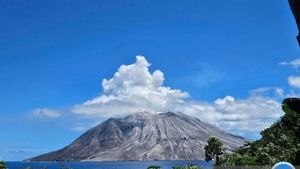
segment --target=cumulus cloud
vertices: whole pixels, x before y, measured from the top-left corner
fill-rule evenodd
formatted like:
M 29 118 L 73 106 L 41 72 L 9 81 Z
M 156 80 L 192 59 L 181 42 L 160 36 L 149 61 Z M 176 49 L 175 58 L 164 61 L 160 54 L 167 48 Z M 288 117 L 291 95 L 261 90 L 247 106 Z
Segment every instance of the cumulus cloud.
M 34 110 L 33 110 L 32 114 L 37 117 L 50 118 L 59 118 L 61 115 L 62 114 L 58 111 L 46 108 L 38 108 Z
M 286 61 L 279 63 L 282 65 L 289 65 L 294 67 L 295 68 L 299 68 L 300 66 L 300 58 L 294 60 L 293 61 L 287 62 Z
M 249 97 L 244 99 L 237 99 L 231 96 L 217 99 L 212 103 L 194 100 L 190 97 L 188 93 L 180 90 L 171 88 L 163 85 L 164 79 L 164 74 L 159 70 L 155 70 L 152 74 L 149 70 L 150 63 L 142 56 L 137 56 L 135 63 L 128 65 L 122 65 L 111 79 L 104 79 L 102 82 L 103 93 L 99 97 L 89 100 L 82 104 L 74 106 L 72 110 L 73 113 L 90 117 L 98 117 L 102 118 L 122 116 L 135 112 L 141 112 L 146 111 L 155 113 L 171 111 L 176 112 L 180 112 L 197 117 L 202 120 L 212 123 L 221 128 L 228 131 L 235 131 L 236 133 L 247 132 L 257 133 L 275 121 L 283 114 L 281 111 L 281 104 L 274 99 L 263 94 L 271 90 L 279 96 L 283 96 L 283 91 L 279 88 L 262 88 L 252 91 Z
M 185 105 L 178 107 L 178 110 L 187 114 L 197 117 L 202 120 L 209 122 L 224 130 L 229 131 L 236 133 L 241 133 L 245 132 L 252 133 L 259 133 L 263 129 L 270 125 L 279 118 L 283 114 L 281 110 L 281 104 L 274 100 L 273 99 L 261 96 L 251 96 L 245 99 L 236 99 L 231 96 L 226 96 L 226 97 L 215 100 L 214 103 L 207 103 L 191 101 L 186 101 Z
M 78 105 L 73 108 L 73 113 L 90 116 L 92 115 L 105 117 L 118 116 L 134 112 L 140 112 L 144 111 L 153 112 L 161 112 L 168 111 L 170 107 L 183 103 L 185 99 L 189 97 L 188 93 L 166 87 L 163 87 L 164 75 L 159 69 L 150 74 L 149 69 L 148 69 L 150 65 L 146 59 L 142 56 L 137 56 L 135 64 L 127 65 L 122 65 L 114 75 L 114 77 L 108 80 L 104 79 L 102 82 L 103 94 L 96 98 L 87 101 L 81 105 Z
M 212 116 L 211 122 L 216 123 L 217 126 L 226 130 L 233 130 L 238 129 L 242 131 L 254 132 L 255 133 L 260 131 L 264 128 L 268 126 L 279 118 L 283 114 L 281 110 L 281 104 L 274 100 L 270 98 L 258 96 L 251 96 L 245 99 L 236 100 L 232 97 L 228 96 L 224 98 L 216 100 L 214 106 L 216 109 L 215 113 L 220 112 L 219 119 L 214 119 Z
M 288 80 L 289 85 L 296 88 L 300 88 L 300 77 L 298 76 L 290 76 L 289 75 Z

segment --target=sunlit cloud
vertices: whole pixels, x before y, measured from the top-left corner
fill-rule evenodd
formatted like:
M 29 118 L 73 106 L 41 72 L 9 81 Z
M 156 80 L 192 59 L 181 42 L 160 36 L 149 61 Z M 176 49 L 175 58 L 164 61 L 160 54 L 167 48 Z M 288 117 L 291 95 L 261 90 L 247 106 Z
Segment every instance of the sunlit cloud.
M 162 85 L 165 78 L 162 71 L 156 70 L 152 73 L 148 70 L 151 64 L 142 56 L 137 56 L 135 63 L 128 65 L 122 65 L 117 71 L 111 79 L 104 79 L 102 82 L 102 94 L 98 97 L 88 100 L 82 104 L 77 105 L 72 108 L 72 112 L 77 115 L 94 118 L 120 117 L 132 113 L 145 111 L 154 113 L 171 111 L 176 112 L 181 112 L 211 123 L 227 131 L 244 132 L 250 132 L 257 133 L 271 124 L 279 118 L 283 113 L 281 110 L 281 104 L 275 98 L 269 97 L 266 93 L 270 92 L 275 93 L 276 97 L 283 97 L 283 90 L 279 88 L 273 87 L 261 88 L 251 91 L 249 97 L 242 99 L 238 99 L 231 96 L 216 99 L 213 103 L 192 99 L 187 92 L 177 89 L 172 89 L 171 87 Z
M 300 88 L 300 76 L 289 76 L 288 78 L 288 82 L 291 87 Z

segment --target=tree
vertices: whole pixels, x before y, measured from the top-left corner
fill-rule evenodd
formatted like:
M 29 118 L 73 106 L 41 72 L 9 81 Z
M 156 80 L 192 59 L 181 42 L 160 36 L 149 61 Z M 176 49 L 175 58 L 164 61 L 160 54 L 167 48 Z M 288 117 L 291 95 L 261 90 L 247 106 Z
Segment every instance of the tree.
M 257 140 L 246 145 L 240 148 L 231 154 L 226 154 L 219 159 L 219 165 L 226 166 L 249 166 L 258 165 L 262 166 L 273 165 L 281 161 L 286 161 L 291 163 L 295 165 L 299 165 L 300 153 L 300 99 L 294 98 L 288 98 L 283 101 L 282 106 L 282 110 L 286 113 L 279 120 L 266 129 L 261 132 L 261 139 Z
M 223 143 L 218 139 L 214 137 L 210 137 L 207 142 L 208 142 L 208 146 L 207 144 L 204 149 L 205 149 L 205 158 L 206 156 L 205 160 L 207 161 L 216 160 L 216 165 L 219 165 L 219 158 L 223 153 L 223 148 L 222 150 Z
M 146 169 L 160 169 L 162 167 L 153 165 L 151 166 L 150 166 Z
M 6 163 L 4 161 L 0 161 L 0 169 L 7 169 Z

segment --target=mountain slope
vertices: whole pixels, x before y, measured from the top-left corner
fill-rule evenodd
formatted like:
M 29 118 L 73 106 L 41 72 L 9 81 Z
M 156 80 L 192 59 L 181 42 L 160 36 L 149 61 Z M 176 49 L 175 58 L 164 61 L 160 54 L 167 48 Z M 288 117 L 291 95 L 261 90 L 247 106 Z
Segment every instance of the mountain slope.
M 103 161 L 126 160 L 189 160 L 204 159 L 205 156 L 204 147 L 209 137 L 214 136 L 220 139 L 224 144 L 227 150 L 231 151 L 245 143 L 245 139 L 228 134 L 217 128 L 196 118 L 191 117 L 181 113 L 173 113 L 169 112 L 160 114 L 142 113 L 136 113 L 123 118 L 112 118 L 107 120 L 95 127 L 85 133 L 68 146 L 62 149 L 29 159 L 29 161 L 52 161 L 56 160 L 61 161 L 71 160 L 78 161 Z

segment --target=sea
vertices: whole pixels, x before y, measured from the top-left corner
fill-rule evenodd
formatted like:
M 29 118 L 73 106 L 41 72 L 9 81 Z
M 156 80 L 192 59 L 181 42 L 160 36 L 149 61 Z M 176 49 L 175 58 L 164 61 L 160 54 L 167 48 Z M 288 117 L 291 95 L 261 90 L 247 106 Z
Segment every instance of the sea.
M 212 168 L 212 163 L 209 163 L 205 161 L 120 161 L 114 162 L 110 161 L 106 162 L 56 162 L 23 162 L 17 161 L 19 162 L 6 162 L 8 169 L 30 169 L 42 169 L 46 169 L 44 168 L 51 169 L 146 169 L 150 166 L 159 166 L 163 169 L 172 169 L 173 166 L 183 166 L 188 165 L 195 164 L 203 168 L 208 169 Z

